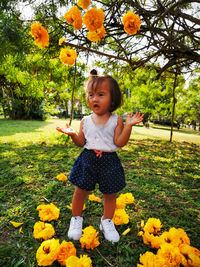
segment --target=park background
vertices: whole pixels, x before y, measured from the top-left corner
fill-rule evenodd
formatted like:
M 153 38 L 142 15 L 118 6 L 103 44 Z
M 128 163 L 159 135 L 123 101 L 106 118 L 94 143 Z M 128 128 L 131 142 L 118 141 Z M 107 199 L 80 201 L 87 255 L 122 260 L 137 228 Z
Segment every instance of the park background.
M 61 173 L 69 175 L 75 158 L 79 155 L 81 149 L 76 147 L 70 139 L 56 131 L 56 126 L 65 127 L 65 122 L 70 122 L 73 128 L 78 131 L 81 117 L 90 113 L 85 98 L 85 84 L 93 67 L 101 74 L 106 73 L 112 76 L 118 81 L 123 94 L 124 104 L 116 113 L 125 118 L 129 111 L 134 113 L 138 111 L 144 113 L 144 123 L 133 127 L 129 143 L 118 152 L 124 167 L 128 186 L 121 193 L 132 193 L 135 199 L 134 203 L 126 207 L 130 222 L 116 227 L 121 235 L 128 227 L 132 230 L 126 235 L 121 237 L 119 244 L 109 244 L 100 234 L 100 246 L 93 250 L 82 249 L 79 242 L 75 242 L 78 256 L 85 254 L 92 258 L 93 266 L 138 266 L 140 255 L 147 251 L 158 252 L 145 244 L 138 232 L 142 230 L 141 221 L 152 217 L 160 219 L 163 225 L 162 231 L 167 231 L 172 227 L 181 228 L 188 234 L 192 246 L 200 249 L 200 196 L 199 192 L 200 166 L 200 121 L 199 30 L 200 21 L 198 1 L 111 1 L 92 1 L 91 7 L 103 8 L 105 15 L 106 36 L 96 43 L 87 39 L 87 29 L 83 27 L 79 32 L 62 17 L 77 1 L 54 0 L 34 1 L 20 1 L 11 0 L 0 2 L 0 56 L 1 60 L 0 71 L 0 146 L 1 150 L 0 173 L 0 214 L 0 263 L 4 266 L 37 266 L 36 252 L 42 241 L 33 238 L 33 228 L 38 219 L 37 205 L 53 203 L 61 210 L 59 220 L 51 222 L 56 231 L 55 238 L 68 241 L 67 234 L 71 213 L 69 209 L 74 187 L 67 182 L 57 181 L 56 176 Z M 103 205 L 87 200 L 84 214 L 85 226 L 93 225 L 98 231 Z M 35 22 L 40 22 L 49 31 L 49 46 L 43 49 L 37 47 L 30 33 L 31 25 Z M 138 14 L 141 20 L 141 27 L 136 35 L 127 35 L 123 28 L 122 17 L 129 9 Z M 59 60 L 60 47 L 71 47 L 77 51 L 78 56 L 74 65 L 69 67 Z M 22 228 L 15 228 L 9 221 L 22 222 Z M 60 46 L 59 38 L 67 38 Z M 95 195 L 102 197 L 99 191 L 95 190 Z M 60 266 L 56 261 L 51 266 Z M 87 11 L 81 9 L 82 15 Z

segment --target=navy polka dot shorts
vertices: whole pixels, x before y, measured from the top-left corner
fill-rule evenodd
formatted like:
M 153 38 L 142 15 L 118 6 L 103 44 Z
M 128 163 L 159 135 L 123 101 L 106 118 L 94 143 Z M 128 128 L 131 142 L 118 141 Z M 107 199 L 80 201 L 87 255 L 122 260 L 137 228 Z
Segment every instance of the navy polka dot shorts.
M 96 184 L 99 184 L 99 190 L 104 194 L 111 194 L 116 193 L 122 190 L 126 186 L 124 172 L 122 165 L 118 157 L 116 152 L 102 152 L 102 154 L 97 157 L 97 153 L 92 150 L 84 149 L 76 160 L 73 166 L 69 179 L 70 182 L 78 187 L 83 190 L 90 191 L 95 189 Z

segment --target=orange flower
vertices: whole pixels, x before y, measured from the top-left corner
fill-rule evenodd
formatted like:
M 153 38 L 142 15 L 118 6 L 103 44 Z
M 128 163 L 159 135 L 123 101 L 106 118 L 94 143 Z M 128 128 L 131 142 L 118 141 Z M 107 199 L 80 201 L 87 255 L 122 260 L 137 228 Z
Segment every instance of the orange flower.
M 82 248 L 86 247 L 86 249 L 93 249 L 99 245 L 100 244 L 98 240 L 98 232 L 91 226 L 89 226 L 84 229 L 83 230 L 83 234 L 81 238 L 80 239 L 81 246 Z
M 89 6 L 91 2 L 91 0 L 78 0 L 78 1 L 77 5 L 81 7 L 83 9 L 88 9 Z
M 112 221 L 113 221 L 115 225 L 127 224 L 129 221 L 129 217 L 125 210 L 126 209 L 115 209 L 115 211 Z
M 89 200 L 95 202 L 101 203 L 101 199 L 100 198 L 95 196 L 94 194 L 90 194 L 89 196 Z
M 67 13 L 66 13 L 64 17 L 67 22 L 71 24 L 72 24 L 72 25 L 75 29 L 80 30 L 82 27 L 82 18 L 81 13 L 77 6 L 72 7 Z
M 44 240 L 51 238 L 55 233 L 55 231 L 52 225 L 48 223 L 45 223 L 40 221 L 35 223 L 34 228 L 33 234 L 34 238 L 39 239 L 46 239 Z
M 35 23 L 31 25 L 31 34 L 34 38 L 35 43 L 39 48 L 43 49 L 44 47 L 48 47 L 49 45 L 49 36 L 47 30 L 39 23 Z
M 180 251 L 183 256 L 185 257 L 185 261 L 187 261 L 187 264 L 184 265 L 184 262 L 181 264 L 185 266 L 192 266 L 196 267 L 200 266 L 200 252 L 197 248 L 190 246 L 186 244 L 183 244 L 179 246 Z
M 77 54 L 75 50 L 72 49 L 62 48 L 59 56 L 60 60 L 64 63 L 70 65 L 74 65 L 75 63 L 76 57 L 77 59 Z
M 67 178 L 64 173 L 61 173 L 55 177 L 60 181 L 66 181 L 67 179 Z
M 92 262 L 90 258 L 91 257 L 89 257 L 86 255 L 80 255 L 80 258 L 79 258 L 75 256 L 70 256 L 66 261 L 66 267 L 92 267 Z
M 103 25 L 104 19 L 104 13 L 102 9 L 93 8 L 89 10 L 85 13 L 85 14 L 83 18 L 83 22 L 86 26 L 88 30 L 92 32 L 97 30 L 98 29 Z
M 52 203 L 51 204 L 43 205 L 39 205 L 37 208 L 37 209 L 39 212 L 39 216 L 42 221 L 46 221 L 57 220 L 59 217 L 60 210 Z
M 71 256 L 76 256 L 76 249 L 72 242 L 66 242 L 64 239 L 62 243 L 61 243 L 59 251 L 57 257 L 57 261 L 63 266 L 67 265 L 66 264 L 66 260 Z
M 100 28 L 95 31 L 89 31 L 87 35 L 87 37 L 90 41 L 94 42 L 98 42 L 99 41 L 104 37 L 105 37 L 105 33 L 106 33 L 104 26 L 102 24 L 101 28 Z
M 140 28 L 141 21 L 140 20 L 139 16 L 132 12 L 133 11 L 128 11 L 123 17 L 122 19 L 124 27 L 125 32 L 128 34 L 136 34 L 137 32 Z
M 152 234 L 156 234 L 162 227 L 161 221 L 159 219 L 153 218 L 149 218 L 144 227 L 144 231 L 149 233 Z

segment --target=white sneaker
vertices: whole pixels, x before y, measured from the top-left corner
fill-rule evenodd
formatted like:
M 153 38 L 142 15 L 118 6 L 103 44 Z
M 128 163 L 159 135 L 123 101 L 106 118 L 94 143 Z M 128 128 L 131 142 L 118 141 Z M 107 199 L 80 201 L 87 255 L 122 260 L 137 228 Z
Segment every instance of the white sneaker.
M 119 234 L 115 228 L 113 221 L 111 219 L 107 219 L 103 220 L 103 217 L 101 218 L 100 229 L 103 233 L 106 240 L 113 242 L 118 242 L 120 238 Z
M 75 216 L 71 218 L 70 225 L 68 232 L 68 237 L 71 239 L 75 240 L 79 240 L 82 235 L 82 230 L 83 218 L 79 216 Z

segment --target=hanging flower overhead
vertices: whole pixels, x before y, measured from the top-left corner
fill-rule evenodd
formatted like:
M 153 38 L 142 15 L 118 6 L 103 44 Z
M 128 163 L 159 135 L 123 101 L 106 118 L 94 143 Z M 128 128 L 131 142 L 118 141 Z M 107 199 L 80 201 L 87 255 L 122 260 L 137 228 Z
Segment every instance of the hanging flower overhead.
M 91 0 L 78 0 L 77 5 L 81 7 L 83 9 L 88 9 L 89 6 L 91 2 Z
M 102 25 L 100 28 L 95 31 L 89 31 L 87 35 L 87 37 L 90 41 L 94 42 L 98 42 L 99 41 L 104 37 L 105 37 L 105 33 L 106 33 L 104 26 Z
M 74 65 L 77 57 L 77 55 L 76 51 L 72 49 L 62 48 L 59 56 L 60 60 L 64 63 L 68 65 Z
M 37 209 L 39 212 L 39 216 L 42 221 L 46 221 L 57 220 L 59 217 L 60 210 L 52 203 L 51 204 L 43 205 L 39 205 L 37 208 Z
M 48 47 L 49 45 L 49 36 L 47 30 L 39 23 L 35 23 L 31 25 L 31 34 L 34 38 L 35 43 L 39 48 L 44 49 L 44 47 Z
M 93 8 L 89 10 L 88 10 L 83 17 L 83 22 L 88 30 L 89 31 L 95 31 L 100 28 L 103 24 L 104 20 L 104 13 L 102 9 Z
M 60 243 L 59 245 L 59 240 L 57 240 L 53 238 L 53 239 L 48 240 L 44 241 L 38 249 L 36 254 L 36 258 L 39 266 L 50 266 L 57 258 L 57 256 L 59 251 Z
M 64 17 L 67 22 L 71 24 L 72 24 L 72 25 L 75 29 L 80 30 L 82 27 L 82 18 L 81 13 L 78 7 L 76 6 L 73 7 L 66 13 Z
M 133 35 L 137 33 L 137 32 L 140 28 L 141 22 L 139 16 L 132 12 L 133 11 L 128 11 L 123 17 L 122 19 L 124 27 L 124 29 L 127 34 L 131 34 Z
M 66 261 L 69 257 L 74 256 L 76 256 L 76 249 L 72 242 L 67 242 L 64 240 L 63 240 L 60 246 L 59 251 L 57 256 L 57 260 L 62 266 L 66 266 Z
M 45 223 L 40 221 L 35 223 L 34 228 L 33 234 L 34 238 L 39 239 L 46 239 L 44 240 L 51 238 L 55 233 L 55 231 L 52 225 L 48 223 Z

